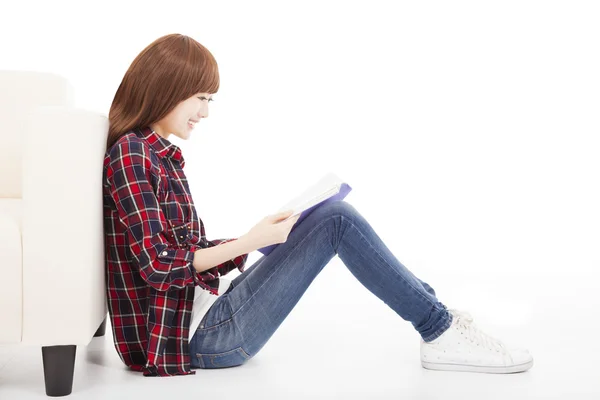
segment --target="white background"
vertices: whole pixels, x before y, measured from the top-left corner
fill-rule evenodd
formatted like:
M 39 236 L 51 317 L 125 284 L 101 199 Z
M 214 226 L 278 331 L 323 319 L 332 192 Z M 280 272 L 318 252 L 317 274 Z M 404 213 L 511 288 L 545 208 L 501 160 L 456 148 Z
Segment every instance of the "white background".
M 183 149 L 192 194 L 209 239 L 237 237 L 331 170 L 343 178 L 354 188 L 347 198 L 368 220 L 401 262 L 434 287 L 443 303 L 472 312 L 478 324 L 502 339 L 527 345 L 537 362 L 516 387 L 492 380 L 512 396 L 600 393 L 593 377 L 594 357 L 598 357 L 598 297 L 600 221 L 598 175 L 600 168 L 600 6 L 594 1 L 481 1 L 411 2 L 389 1 L 194 1 L 146 2 L 5 2 L 2 9 L 0 68 L 51 71 L 68 77 L 75 86 L 77 106 L 107 114 L 116 89 L 133 58 L 149 43 L 168 32 L 188 34 L 211 50 L 219 65 L 222 86 L 210 104 L 210 116 L 199 124 L 188 141 L 169 138 Z M 346 333 L 356 336 L 365 322 L 382 321 L 408 340 L 384 345 L 418 358 L 418 338 L 413 329 L 356 281 L 337 258 L 314 283 L 265 350 L 307 347 L 292 353 L 297 362 L 315 368 L 312 348 L 336 345 Z M 361 361 L 357 367 L 370 370 L 374 379 L 395 365 L 385 353 L 378 353 L 372 365 Z M 364 328 L 363 341 L 385 339 L 381 331 Z M 451 386 L 452 379 L 475 380 L 450 374 L 443 385 L 458 397 L 461 388 Z M 348 341 L 357 358 L 372 350 Z M 320 382 L 333 396 L 340 387 L 332 380 Z M 390 398 L 404 391 L 388 387 Z M 252 263 L 261 255 L 255 251 L 247 262 Z M 420 368 L 415 357 L 409 368 Z M 426 379 L 413 384 L 430 385 Z

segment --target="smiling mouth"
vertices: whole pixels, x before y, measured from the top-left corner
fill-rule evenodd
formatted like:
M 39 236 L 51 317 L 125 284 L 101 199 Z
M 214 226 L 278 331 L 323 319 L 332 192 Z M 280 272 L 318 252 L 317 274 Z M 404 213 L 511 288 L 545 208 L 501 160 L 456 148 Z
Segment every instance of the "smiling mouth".
M 199 121 L 188 120 L 188 125 L 192 128 L 196 127 L 195 126 Z

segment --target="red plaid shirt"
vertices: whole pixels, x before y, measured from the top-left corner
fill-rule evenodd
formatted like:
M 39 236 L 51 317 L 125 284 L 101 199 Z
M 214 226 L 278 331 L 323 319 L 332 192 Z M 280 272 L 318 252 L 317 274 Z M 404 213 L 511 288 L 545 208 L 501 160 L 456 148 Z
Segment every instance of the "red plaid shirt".
M 108 304 L 116 350 L 125 364 L 135 371 L 142 371 L 145 376 L 162 376 L 194 374 L 190 367 L 188 335 L 195 288 L 197 284 L 217 296 L 220 277 L 237 268 L 243 273 L 248 254 L 241 255 L 201 273 L 196 272 L 192 264 L 194 253 L 198 249 L 212 247 L 238 238 L 206 240 L 203 222 L 197 215 L 183 169 L 185 163 L 180 148 L 147 127 L 135 129 L 121 137 L 105 154 L 103 174 L 103 188 L 106 272 Z

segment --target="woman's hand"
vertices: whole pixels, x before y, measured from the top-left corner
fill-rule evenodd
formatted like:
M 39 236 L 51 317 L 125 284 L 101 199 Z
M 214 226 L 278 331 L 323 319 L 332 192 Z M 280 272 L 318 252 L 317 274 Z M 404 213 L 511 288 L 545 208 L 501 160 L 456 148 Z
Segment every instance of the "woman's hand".
M 277 244 L 285 242 L 292 228 L 299 218 L 301 214 L 300 213 L 286 221 L 280 222 L 293 214 L 293 210 L 288 210 L 275 214 L 269 215 L 264 218 L 253 227 L 244 235 L 251 244 L 257 249 L 265 247 L 273 244 Z

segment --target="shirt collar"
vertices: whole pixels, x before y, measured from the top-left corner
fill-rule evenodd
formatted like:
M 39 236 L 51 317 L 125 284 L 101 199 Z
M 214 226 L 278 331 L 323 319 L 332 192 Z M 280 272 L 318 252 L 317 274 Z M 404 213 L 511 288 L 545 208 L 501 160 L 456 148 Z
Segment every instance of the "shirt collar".
M 172 158 L 179 161 L 183 169 L 185 162 L 181 149 L 167 139 L 162 137 L 149 127 L 142 127 L 134 130 L 137 136 L 146 140 L 155 151 L 159 157 L 163 158 L 165 157 Z

